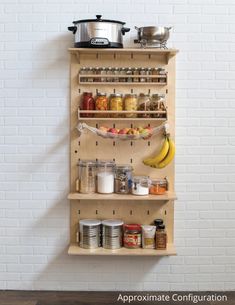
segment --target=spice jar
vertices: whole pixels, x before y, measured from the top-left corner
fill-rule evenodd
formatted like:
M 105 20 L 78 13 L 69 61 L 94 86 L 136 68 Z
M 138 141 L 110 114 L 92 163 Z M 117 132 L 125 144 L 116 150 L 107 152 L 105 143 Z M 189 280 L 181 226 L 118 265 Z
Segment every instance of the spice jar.
M 162 224 L 160 225 L 159 225 L 156 231 L 156 249 L 159 250 L 166 250 L 167 246 L 167 234 L 165 230 L 165 226 L 166 225 Z
M 147 76 L 150 75 L 151 77 L 152 74 L 152 68 L 147 68 L 146 70 L 146 74 Z M 152 78 L 150 77 L 147 77 L 146 80 L 146 82 L 152 82 Z
M 103 68 L 97 67 L 96 66 L 95 71 L 96 76 L 94 78 L 94 82 L 101 82 L 101 75 L 100 77 L 101 73 L 101 69 Z
M 132 186 L 132 194 L 135 195 L 148 195 L 149 193 L 149 178 L 146 176 L 135 176 L 133 177 Z
M 114 74 L 115 76 L 113 80 L 115 82 L 119 82 L 119 77 L 118 77 L 120 73 L 120 69 L 117 67 L 113 69 Z
M 133 68 L 129 67 L 126 72 L 127 77 L 126 78 L 127 83 L 128 82 L 132 82 L 132 69 Z
M 133 68 L 133 73 L 134 77 L 133 78 L 133 82 L 139 82 L 139 77 L 136 76 L 139 76 L 139 69 L 137 68 Z
M 150 96 L 142 93 L 139 95 L 138 102 L 138 111 L 150 111 Z M 149 113 L 141 113 L 137 115 L 139 116 L 137 117 L 148 118 L 152 115 Z
M 132 173 L 133 169 L 132 166 L 128 165 L 116 165 L 115 174 L 115 193 L 122 194 L 127 194 L 130 192 L 132 183 Z
M 106 72 L 107 76 L 109 76 L 107 75 L 113 76 L 114 72 L 112 68 L 113 67 L 110 67 L 106 69 Z M 106 78 L 106 82 L 113 82 L 113 78 L 112 77 L 108 77 Z
M 107 111 L 108 109 L 108 97 L 107 99 L 106 93 L 97 93 L 97 95 L 95 103 L 95 109 L 98 110 L 103 111 Z M 107 114 L 103 113 L 99 114 L 94 115 L 97 117 L 107 117 Z
M 150 186 L 149 190 L 150 194 L 157 195 L 161 195 L 165 193 L 167 191 L 168 187 L 168 182 L 166 178 L 164 179 L 151 179 Z
M 80 109 L 83 110 L 95 110 L 95 102 L 91 92 L 83 92 L 82 98 L 80 102 Z M 93 117 L 94 115 L 95 114 L 89 113 L 81 113 L 81 117 Z
M 88 81 L 87 78 L 88 77 L 82 76 L 88 74 L 88 69 L 86 67 L 82 67 L 79 72 L 79 75 L 81 75 L 80 80 L 82 82 L 87 82 Z
M 97 192 L 105 194 L 105 193 L 109 194 L 114 192 L 114 178 L 115 164 L 113 161 L 109 160 L 107 161 L 99 161 L 97 165 L 98 169 L 97 178 Z
M 88 75 L 87 82 L 93 82 L 94 78 L 93 75 L 97 74 L 96 73 L 95 69 L 92 67 L 88 68 L 88 72 L 87 70 L 89 77 Z
M 139 74 L 143 76 L 146 76 L 146 69 L 144 68 L 140 68 Z M 146 77 L 140 77 L 140 82 L 146 82 Z
M 124 239 L 123 237 L 124 247 L 127 248 L 133 249 L 140 248 L 141 248 L 141 225 L 139 224 L 125 224 L 124 227 Z
M 153 94 L 151 98 L 150 106 L 150 110 L 153 111 L 166 111 L 165 100 L 165 95 L 163 94 Z M 150 116 L 157 118 L 155 117 L 159 118 L 163 117 L 163 118 L 167 115 L 164 113 L 155 113 Z
M 96 161 L 92 160 L 80 160 L 77 165 L 78 165 L 78 182 L 79 180 L 78 187 L 78 191 L 81 193 L 95 193 L 96 191 Z
M 119 78 L 119 82 L 126 82 L 126 76 L 125 78 L 126 74 L 126 68 L 123 67 L 122 69 L 121 67 L 119 72 L 121 77 Z
M 147 225 L 142 225 L 142 247 L 146 249 L 154 249 L 155 247 L 155 238 L 156 228 L 155 226 Z
M 109 108 L 112 111 L 122 111 L 123 109 L 123 99 L 121 94 L 115 93 L 110 95 Z M 114 114 L 110 114 L 110 117 L 119 117 L 123 116 L 121 114 L 117 114 L 113 113 Z
M 102 77 L 101 78 L 101 82 L 106 82 L 106 77 L 103 77 L 107 75 L 106 68 L 101 68 L 100 73 Z
M 127 111 L 137 111 L 137 95 L 135 94 L 126 94 L 124 100 L 124 109 Z M 129 114 L 125 114 L 125 116 L 130 118 L 131 117 L 137 117 L 137 114 L 135 113 L 127 113 Z

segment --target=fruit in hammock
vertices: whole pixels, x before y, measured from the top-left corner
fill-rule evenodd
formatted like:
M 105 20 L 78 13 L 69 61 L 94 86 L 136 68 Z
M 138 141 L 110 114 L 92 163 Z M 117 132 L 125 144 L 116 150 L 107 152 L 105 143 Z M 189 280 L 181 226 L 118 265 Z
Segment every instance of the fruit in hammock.
M 106 132 L 110 129 L 109 128 L 104 126 L 100 126 L 99 129 L 101 131 Z
M 115 134 L 119 133 L 118 132 L 118 129 L 114 128 L 110 128 L 109 127 L 108 132 Z
M 118 133 L 121 134 L 127 134 L 129 130 L 129 128 L 123 128 L 121 129 L 120 129 Z

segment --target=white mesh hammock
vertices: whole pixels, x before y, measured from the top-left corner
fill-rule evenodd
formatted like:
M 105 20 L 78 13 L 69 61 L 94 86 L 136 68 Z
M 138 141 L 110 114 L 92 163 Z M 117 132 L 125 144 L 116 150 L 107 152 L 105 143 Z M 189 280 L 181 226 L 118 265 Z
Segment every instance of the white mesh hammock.
M 150 138 L 152 136 L 159 133 L 160 133 L 163 129 L 164 133 L 168 133 L 169 125 L 169 124 L 165 122 L 160 125 L 151 129 L 151 131 L 147 133 L 133 134 L 118 134 L 110 132 L 103 131 L 97 128 L 90 126 L 85 123 L 80 123 L 77 125 L 77 129 L 79 133 L 79 138 L 84 131 L 86 129 L 94 133 L 99 136 L 103 137 L 104 138 L 118 140 L 137 140 L 142 139 L 146 140 Z

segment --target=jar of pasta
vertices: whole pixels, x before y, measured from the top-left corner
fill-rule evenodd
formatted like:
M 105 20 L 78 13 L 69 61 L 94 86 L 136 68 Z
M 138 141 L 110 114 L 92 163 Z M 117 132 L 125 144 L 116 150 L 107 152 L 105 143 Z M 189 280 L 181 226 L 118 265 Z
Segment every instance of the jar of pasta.
M 123 109 L 123 101 L 122 94 L 116 93 L 110 95 L 109 108 L 112 111 L 122 111 Z M 123 115 L 121 114 L 112 113 L 111 115 L 110 113 L 110 117 L 120 117 Z
M 99 114 L 97 112 L 95 116 L 98 117 L 107 117 L 107 113 L 104 112 L 108 111 L 108 99 L 106 93 L 97 93 L 97 96 L 95 102 L 95 109 L 103 112 Z
M 138 102 L 138 111 L 146 111 L 146 112 L 146 113 L 142 113 L 138 114 L 138 117 L 144 118 L 148 118 L 152 115 L 149 113 L 147 113 L 149 110 L 150 112 L 150 96 L 142 93 L 139 95 Z
M 135 94 L 126 94 L 124 100 L 124 109 L 127 111 L 137 111 L 137 95 Z M 125 116 L 130 118 L 131 117 L 137 117 L 137 114 L 135 113 L 127 113 L 129 114 L 125 114 Z

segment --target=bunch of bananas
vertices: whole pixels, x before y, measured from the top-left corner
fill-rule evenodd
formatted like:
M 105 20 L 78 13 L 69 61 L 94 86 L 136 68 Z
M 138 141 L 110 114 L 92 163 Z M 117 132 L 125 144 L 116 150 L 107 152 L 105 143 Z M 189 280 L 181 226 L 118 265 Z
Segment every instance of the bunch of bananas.
M 163 143 L 162 147 L 160 151 L 155 157 L 151 158 L 147 158 L 143 160 L 143 163 L 148 166 L 150 166 L 156 168 L 160 168 L 160 169 L 165 167 L 173 160 L 175 153 L 175 145 L 173 141 L 170 137 L 166 136 Z

